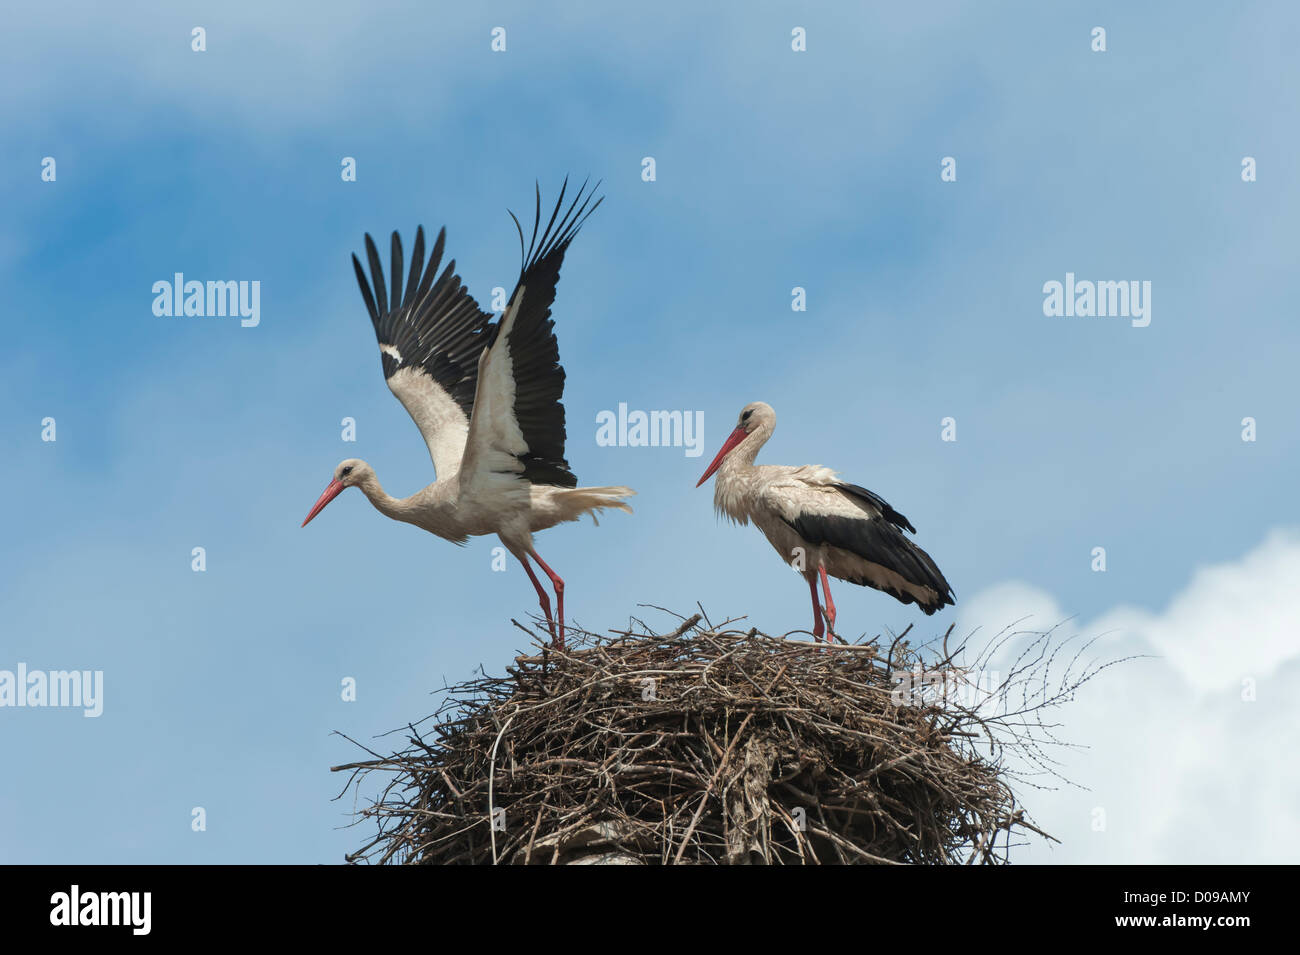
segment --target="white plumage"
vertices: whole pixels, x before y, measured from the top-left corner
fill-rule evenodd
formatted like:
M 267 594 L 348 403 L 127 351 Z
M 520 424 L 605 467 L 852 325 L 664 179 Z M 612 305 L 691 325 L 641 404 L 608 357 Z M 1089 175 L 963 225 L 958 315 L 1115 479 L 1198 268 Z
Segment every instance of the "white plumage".
M 462 286 L 453 261 L 438 275 L 446 232 L 441 230 L 425 266 L 423 229 L 417 231 L 408 282 L 403 292 L 403 255 L 399 235 L 392 233 L 391 296 L 374 241 L 365 236 L 372 284 L 355 255 L 352 262 L 375 329 L 387 384 L 422 431 L 438 480 L 405 499 L 385 493 L 370 465 L 358 459 L 344 460 L 335 470 L 333 479 L 303 522 L 304 526 L 346 487 L 358 486 L 379 512 L 461 545 L 469 537 L 495 533 L 524 567 L 536 591 L 554 642 L 564 645 L 564 582 L 537 554 L 532 537 L 534 532 L 608 508 L 631 511 L 624 499 L 635 492 L 625 486 L 579 487 L 564 457 L 565 419 L 561 399 L 564 382 L 550 311 L 564 254 L 583 222 L 600 205 L 584 187 L 563 211 L 564 188 L 545 230 L 540 230 L 540 191 L 531 241 L 524 251 L 522 227 L 519 231 L 523 266 L 502 321 L 494 323 Z M 545 591 L 529 563 L 529 557 L 550 577 L 556 594 L 558 629 Z
M 809 585 L 814 609 L 814 637 L 825 633 L 816 585 L 820 579 L 825 597 L 829 639 L 834 633 L 836 614 L 827 576 L 879 589 L 904 603 L 915 603 L 928 615 L 954 602 L 951 588 L 929 555 L 910 540 L 903 531 L 915 532 L 909 521 L 875 493 L 840 480 L 835 471 L 819 465 L 788 466 L 754 465 L 756 455 L 774 432 L 776 416 L 769 404 L 755 401 L 742 410 L 737 425 L 696 486 L 716 473 L 714 509 L 739 524 L 754 523 L 786 562 L 802 572 Z

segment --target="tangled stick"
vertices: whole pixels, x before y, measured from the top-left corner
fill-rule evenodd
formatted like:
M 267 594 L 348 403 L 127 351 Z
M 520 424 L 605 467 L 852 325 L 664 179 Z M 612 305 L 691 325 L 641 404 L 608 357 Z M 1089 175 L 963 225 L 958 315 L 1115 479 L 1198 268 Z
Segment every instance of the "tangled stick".
M 948 650 L 948 632 L 922 668 L 927 648 L 913 648 L 903 635 L 833 648 L 710 624 L 701 611 L 661 636 L 642 624 L 605 637 L 573 629 L 567 648 L 519 657 L 506 674 L 450 687 L 440 710 L 409 729 L 407 749 L 334 768 L 351 773 L 345 792 L 377 772 L 388 780 L 353 822 L 375 822 L 379 831 L 347 861 L 404 864 L 505 863 L 1004 863 L 1014 834 L 1045 836 L 1018 806 L 1011 782 L 1028 782 L 1019 766 L 1054 773 L 1051 746 L 1063 745 L 1043 716 L 1104 667 L 1077 667 L 1078 653 L 1055 681 L 1050 672 L 1060 655 L 1050 631 L 1022 639 L 1006 677 L 973 695 L 953 694 L 1023 633 L 1005 631 L 968 664 L 958 662 L 966 647 Z

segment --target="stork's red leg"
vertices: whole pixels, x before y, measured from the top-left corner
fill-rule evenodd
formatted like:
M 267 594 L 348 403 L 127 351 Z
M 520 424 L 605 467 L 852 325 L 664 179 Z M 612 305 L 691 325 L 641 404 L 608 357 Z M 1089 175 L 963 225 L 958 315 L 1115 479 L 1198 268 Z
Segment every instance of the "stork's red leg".
M 828 630 L 826 637 L 828 643 L 832 643 L 834 639 L 834 629 L 836 618 L 836 611 L 829 587 L 828 577 L 824 566 L 819 565 L 819 573 L 825 598 L 826 612 Z
M 520 558 L 524 568 L 537 593 L 540 605 L 545 617 L 552 637 L 552 641 L 556 641 L 556 632 L 548 595 L 540 583 L 526 557 L 526 556 Z
M 821 638 L 824 632 L 824 627 L 821 609 L 819 604 L 816 578 L 809 574 L 807 578 L 809 584 L 813 607 L 814 619 L 813 635 L 815 641 Z
M 556 648 L 564 649 L 564 594 L 565 586 L 564 582 L 542 559 L 534 549 L 528 552 L 549 577 L 555 590 L 557 601 L 558 628 L 558 638 L 556 642 Z

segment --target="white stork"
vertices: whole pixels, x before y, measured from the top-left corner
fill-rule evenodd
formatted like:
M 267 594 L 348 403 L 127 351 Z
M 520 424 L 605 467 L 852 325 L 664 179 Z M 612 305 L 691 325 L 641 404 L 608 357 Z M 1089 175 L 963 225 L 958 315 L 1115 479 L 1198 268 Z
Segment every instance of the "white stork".
M 635 492 L 625 486 L 579 487 L 564 456 L 565 414 L 561 400 L 565 380 L 550 314 L 564 254 L 584 221 L 600 204 L 584 186 L 561 216 L 567 179 L 553 214 L 539 238 L 541 203 L 539 189 L 533 232 L 527 251 L 517 218 L 523 266 L 503 318 L 494 323 L 462 285 L 453 260 L 438 274 L 446 238 L 442 228 L 425 264 L 423 229 L 417 229 L 408 280 L 403 291 L 403 251 L 398 233 L 392 233 L 390 296 L 376 246 L 368 233 L 365 241 L 374 291 L 356 254 L 352 258 L 360 288 L 377 336 L 385 379 L 423 434 L 438 480 L 405 499 L 386 495 L 370 465 L 351 458 L 338 464 L 332 479 L 303 522 L 303 527 L 346 487 L 358 486 L 379 512 L 461 545 L 470 537 L 495 533 L 522 565 L 535 588 L 555 646 L 564 644 L 564 581 L 537 555 L 532 533 L 607 508 L 632 511 L 623 499 Z M 558 631 L 547 593 L 529 563 L 530 556 L 550 578 L 556 594 Z
M 835 472 L 823 466 L 756 466 L 755 456 L 775 431 L 776 412 L 764 401 L 745 405 L 735 428 L 697 484 L 697 488 L 716 472 L 714 509 L 742 526 L 752 520 L 782 557 L 803 573 L 810 587 L 814 614 L 814 638 L 823 636 L 822 612 L 818 601 L 817 582 L 820 577 L 826 603 L 827 643 L 833 639 L 836 614 L 827 575 L 886 592 L 905 604 L 915 603 L 928 615 L 955 601 L 950 587 L 931 557 L 902 532 L 916 533 L 909 521 L 871 490 L 839 481 Z

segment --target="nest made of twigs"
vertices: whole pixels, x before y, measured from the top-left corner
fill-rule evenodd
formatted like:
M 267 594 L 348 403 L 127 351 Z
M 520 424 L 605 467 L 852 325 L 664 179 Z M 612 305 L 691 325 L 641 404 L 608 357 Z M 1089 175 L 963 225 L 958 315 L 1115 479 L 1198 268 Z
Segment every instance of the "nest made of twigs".
M 391 774 L 378 797 L 357 816 L 378 822 L 378 833 L 347 861 L 418 864 L 493 863 L 1002 863 L 1015 830 L 1039 832 L 1019 809 L 1002 759 L 1006 745 L 1036 751 L 1038 737 L 1024 728 L 1048 725 L 1028 717 L 1066 698 L 1095 671 L 1086 671 L 1009 708 L 1010 689 L 1025 686 L 1050 658 L 1043 651 L 973 698 L 956 698 L 947 690 L 969 680 L 945 645 L 928 667 L 903 637 L 832 647 L 703 624 L 699 613 L 668 634 L 623 630 L 611 638 L 570 630 L 567 649 L 518 658 L 507 674 L 449 687 L 441 710 L 409 728 L 407 749 L 343 766 L 354 783 L 377 771 Z

